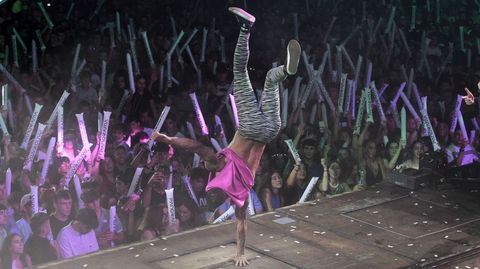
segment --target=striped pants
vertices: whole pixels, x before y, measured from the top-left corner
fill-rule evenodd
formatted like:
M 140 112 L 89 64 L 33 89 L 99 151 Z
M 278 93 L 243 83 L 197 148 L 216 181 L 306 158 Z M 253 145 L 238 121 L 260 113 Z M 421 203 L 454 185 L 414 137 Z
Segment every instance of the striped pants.
M 250 82 L 247 67 L 249 55 L 249 47 L 248 42 L 250 34 L 240 30 L 240 32 L 234 55 L 233 68 L 234 80 L 233 78 L 234 88 L 234 95 L 237 108 L 239 125 L 237 132 L 244 137 L 259 142 L 267 144 L 276 137 L 281 127 L 279 88 L 279 82 L 283 81 L 287 76 L 283 65 L 269 70 L 267 74 L 264 86 L 263 96 L 260 107 Z

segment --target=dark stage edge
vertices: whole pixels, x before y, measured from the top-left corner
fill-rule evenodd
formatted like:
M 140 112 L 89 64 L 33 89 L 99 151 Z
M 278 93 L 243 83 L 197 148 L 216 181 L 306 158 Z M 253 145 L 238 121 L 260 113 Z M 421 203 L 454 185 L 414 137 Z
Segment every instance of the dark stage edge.
M 414 192 L 388 183 L 384 183 L 371 189 L 284 208 L 268 213 L 255 216 L 250 219 L 248 229 L 246 253 L 250 261 L 249 268 L 273 268 L 277 269 L 290 268 L 363 268 L 367 269 L 396 268 L 480 268 L 480 205 L 477 192 L 470 195 L 450 189 L 436 190 L 425 189 Z M 69 260 L 43 265 L 38 268 L 71 269 L 75 268 L 168 269 L 199 268 L 203 269 L 218 268 L 235 268 L 229 258 L 235 253 L 235 222 L 208 226 L 156 240 L 128 245 Z

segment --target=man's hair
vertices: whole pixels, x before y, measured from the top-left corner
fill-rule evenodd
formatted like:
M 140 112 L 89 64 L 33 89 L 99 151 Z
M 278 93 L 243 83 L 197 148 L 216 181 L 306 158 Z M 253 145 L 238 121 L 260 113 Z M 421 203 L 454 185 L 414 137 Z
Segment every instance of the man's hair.
M 75 218 L 75 220 L 76 220 L 84 224 L 91 230 L 97 228 L 98 224 L 99 224 L 97 218 L 95 211 L 91 210 L 93 209 L 85 208 L 83 208 L 79 210 Z
M 214 211 L 217 207 L 224 203 L 227 197 L 225 193 L 221 189 L 217 188 L 214 188 L 208 191 L 207 190 L 206 196 L 207 204 L 210 211 Z
M 41 226 L 47 221 L 49 220 L 49 216 L 47 213 L 41 212 L 39 212 L 34 215 L 33 216 L 30 221 L 30 226 L 34 234 L 38 234 L 40 231 Z
M 311 138 L 306 138 L 308 139 L 303 140 L 301 144 L 303 148 L 304 147 L 307 146 L 311 146 L 316 147 L 318 143 L 317 142 L 316 140 Z
M 72 199 L 70 194 L 68 190 L 60 190 L 56 192 L 55 197 L 55 202 L 57 202 L 61 199 L 67 200 L 71 200 Z
M 97 191 L 93 189 L 89 189 L 81 194 L 81 198 L 84 203 L 90 203 L 100 198 L 100 196 Z

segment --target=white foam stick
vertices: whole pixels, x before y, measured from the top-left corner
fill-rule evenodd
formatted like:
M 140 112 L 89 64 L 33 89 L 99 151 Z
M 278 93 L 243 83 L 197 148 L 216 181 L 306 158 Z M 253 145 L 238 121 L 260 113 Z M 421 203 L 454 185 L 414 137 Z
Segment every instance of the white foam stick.
M 168 212 L 168 216 L 169 224 L 172 225 L 176 223 L 175 211 L 174 198 L 174 188 L 170 188 L 165 190 L 167 203 Z
M 457 110 L 458 123 L 460 127 L 460 129 L 464 138 L 464 139 L 468 139 L 469 136 L 468 135 L 464 122 L 463 116 L 461 110 L 459 110 L 461 109 Z
M 20 148 L 24 149 L 25 151 L 28 147 L 28 143 L 30 139 L 32 133 L 38 118 L 40 112 L 43 106 L 44 105 L 37 104 L 36 102 L 35 107 L 35 109 L 32 116 L 26 131 L 24 138 L 21 143 Z
M 11 100 L 8 100 L 7 105 L 7 110 L 9 125 L 13 133 L 14 131 L 15 133 L 15 126 L 14 122 L 15 122 L 13 111 Z
M 81 45 L 79 42 L 76 47 L 76 48 L 72 65 L 71 70 L 71 77 L 73 78 L 77 72 L 77 67 L 79 55 L 81 47 Z
M 32 196 L 32 213 L 35 214 L 39 212 L 39 203 L 38 190 L 38 186 L 36 185 L 31 185 L 30 188 Z
M 19 42 L 25 54 L 27 53 L 27 48 L 25 44 L 25 43 L 22 38 L 18 33 L 15 28 L 14 26 L 13 28 L 13 32 L 16 38 Z
M 333 26 L 337 18 L 337 17 L 333 16 L 331 20 L 324 37 L 323 42 L 323 43 L 327 43 L 328 38 L 333 28 Z
M 75 174 L 73 175 L 73 179 L 75 190 L 75 194 L 76 192 L 77 199 L 79 203 L 79 208 L 85 208 L 83 200 L 81 198 L 82 189 L 79 177 Z
M 338 110 L 341 114 L 342 113 L 344 112 L 343 105 L 345 97 L 345 90 L 346 86 L 347 74 L 345 73 L 344 72 L 341 76 L 339 93 L 338 104 Z
M 320 105 L 321 112 L 322 118 L 323 124 L 324 122 L 324 127 L 328 129 L 329 126 L 328 121 L 328 116 L 325 103 L 323 101 Z
M 310 80 L 306 86 L 304 91 L 303 91 L 300 103 L 300 107 L 305 109 L 307 102 L 310 98 L 309 98 L 312 92 L 313 87 L 315 83 L 315 81 L 314 80 Z
M 359 55 L 357 59 L 357 61 L 355 71 L 354 80 L 358 86 L 358 84 L 360 74 L 363 61 L 363 57 Z M 356 91 L 356 86 L 355 89 Z
M 50 17 L 44 7 L 42 2 L 37 2 L 37 4 L 39 7 L 41 11 L 41 12 L 45 19 L 47 23 L 49 29 L 53 29 L 54 25 L 51 20 Z
M 199 165 L 200 164 L 200 160 L 201 160 L 199 155 L 195 153 L 194 152 L 194 157 L 192 165 L 193 168 L 197 168 Z
M 71 163 L 69 171 L 68 171 L 66 177 L 65 175 L 66 187 L 68 188 L 70 182 L 82 162 L 86 157 L 87 153 L 88 153 L 89 149 L 88 147 L 84 147 L 80 152 L 74 159 Z
M 476 44 L 477 50 L 477 54 L 480 54 L 480 38 L 476 38 Z
M 401 123 L 400 120 L 400 116 L 399 116 L 396 104 L 391 107 L 392 108 L 392 112 L 394 121 L 397 128 L 400 127 Z
M 324 75 L 323 74 L 327 60 L 328 60 L 328 51 L 325 51 L 322 57 L 322 59 L 321 63 L 318 68 L 318 70 L 320 73 L 320 75 Z
M 411 30 L 415 29 L 416 25 L 416 5 L 412 5 L 411 10 L 411 15 L 410 30 Z
M 115 206 L 110 206 L 109 211 L 109 230 L 111 233 L 115 233 L 115 228 L 116 210 L 116 206 L 114 205 Z M 113 241 L 112 243 L 114 243 Z
M 215 115 L 215 122 L 216 126 L 222 135 L 222 148 L 224 148 L 228 146 L 228 142 L 227 141 L 226 136 L 221 119 L 218 115 Z
M 38 63 L 37 50 L 36 43 L 33 39 L 32 42 L 32 69 L 33 73 L 37 73 L 38 71 Z
M 132 61 L 130 53 L 127 53 L 126 56 L 127 65 L 129 81 L 130 89 L 133 92 L 131 93 L 135 93 L 135 82 L 134 78 L 133 73 Z
M 124 93 L 122 97 L 116 110 L 115 109 L 115 113 L 120 115 L 122 112 L 123 108 L 127 101 L 129 96 L 129 92 L 128 90 L 124 90 Z
M 182 180 L 187 190 L 189 195 L 194 202 L 199 206 L 199 203 L 195 193 L 193 190 L 191 183 L 190 177 L 186 175 L 184 176 L 182 176 Z
M 5 44 L 4 53 L 3 65 L 6 66 L 8 65 L 9 57 L 9 47 L 10 46 L 6 45 Z
M 351 58 L 344 46 L 340 46 L 342 53 L 347 61 L 347 62 L 349 66 L 352 70 L 354 73 L 355 71 L 355 67 Z
M 202 41 L 201 52 L 200 61 L 201 63 L 205 62 L 205 54 L 207 43 L 207 39 L 208 29 L 204 27 L 203 30 Z
M 65 90 L 57 103 L 55 107 L 46 124 L 47 124 L 47 127 L 50 128 L 57 116 L 58 110 L 61 106 L 62 108 L 64 104 L 70 93 L 66 91 Z
M 373 81 L 372 80 L 371 87 L 371 92 L 375 102 L 377 110 L 379 114 L 382 125 L 385 125 L 386 123 L 386 119 L 382 104 L 377 90 L 375 86 L 375 82 Z
M 63 151 L 64 147 L 64 112 L 63 107 L 59 107 L 58 111 L 57 122 L 57 139 L 58 137 L 57 146 L 57 151 Z
M 320 88 L 322 95 L 329 107 L 330 111 L 335 111 L 335 107 L 331 99 L 329 94 L 326 89 L 321 79 L 317 77 L 316 81 L 318 84 Z
M 197 34 L 198 30 L 197 28 L 194 28 L 192 32 L 187 39 L 184 44 L 179 51 L 180 53 L 180 54 L 187 48 L 189 44 L 196 34 Z
M 317 106 L 319 105 L 316 103 L 314 104 L 313 104 L 310 115 L 309 120 L 309 124 L 314 125 L 318 109 Z
M 475 130 L 471 130 L 470 132 L 469 143 L 472 144 L 474 143 L 476 132 Z
M 186 124 L 189 134 L 190 138 L 194 140 L 197 140 L 194 130 L 193 125 L 188 121 L 187 120 Z
M 342 53 L 341 48 L 340 46 L 336 46 L 336 55 L 335 53 L 336 58 L 336 62 L 335 64 L 337 76 L 337 80 L 343 72 L 342 57 Z
M 184 35 L 183 29 L 175 40 L 173 44 L 169 50 L 167 54 L 167 55 L 171 56 L 173 53 L 173 52 L 177 47 L 180 41 Z
M 71 2 L 71 3 L 65 18 L 67 20 L 69 20 L 71 14 L 74 8 L 75 4 L 75 2 Z
M 117 39 L 120 40 L 121 38 L 121 28 L 120 15 L 118 11 L 116 11 L 115 14 L 115 21 L 116 27 Z
M 162 65 L 160 65 L 159 72 L 159 91 L 160 93 L 163 92 L 164 86 L 164 73 L 165 67 L 162 63 Z
M 365 101 L 367 117 L 366 121 L 372 123 L 374 122 L 373 116 L 372 105 L 371 91 L 370 88 L 367 88 L 363 91 L 365 91 Z
M 480 126 L 476 118 L 472 118 L 471 121 L 472 125 L 474 126 L 475 130 L 480 131 Z
M 35 34 L 38 40 L 39 40 L 40 48 L 42 52 L 46 50 L 46 46 L 42 38 L 40 30 L 35 30 Z
M 284 140 L 284 141 L 287 145 L 289 149 L 289 150 L 293 157 L 296 164 L 300 166 L 301 160 L 300 156 L 291 139 L 287 139 L 289 140 Z
M 222 149 L 222 148 L 216 139 L 212 138 L 210 138 L 211 143 L 212 145 L 215 149 L 217 153 L 223 150 Z
M 115 48 L 116 47 L 115 40 L 114 27 L 113 23 L 109 23 L 109 28 L 108 26 L 109 31 L 110 41 L 110 46 L 111 48 Z
M 100 136 L 100 143 L 98 153 L 98 157 L 103 160 L 104 160 L 105 156 L 105 153 L 107 138 L 109 126 L 109 119 L 110 121 L 111 112 L 109 111 L 104 111 L 103 116 L 103 122 L 101 131 Z
M 45 129 L 46 125 L 39 123 L 37 127 L 37 129 L 36 134 L 28 155 L 25 161 L 25 163 L 23 169 L 28 171 L 30 172 L 35 157 Z
M 382 96 L 386 90 L 388 88 L 389 84 L 384 84 L 380 90 L 379 95 L 379 97 L 383 97 Z
M 465 51 L 464 42 L 464 26 L 459 26 L 460 43 L 460 49 L 463 51 Z
M 356 117 L 356 120 L 354 128 L 354 134 L 360 134 L 361 128 L 361 126 L 365 109 L 366 104 L 365 93 L 363 90 L 362 93 L 360 100 L 360 103 Z
M 18 49 L 17 44 L 17 40 L 15 35 L 12 35 L 11 38 L 13 51 L 14 65 L 17 68 L 19 68 Z
M 406 112 L 405 107 L 402 107 L 401 112 L 401 142 L 402 140 L 404 144 L 405 143 L 407 142 L 406 129 Z
M 436 0 L 436 22 L 437 24 L 440 23 L 440 0 Z
M 167 88 L 171 88 L 172 86 L 172 78 L 171 61 L 171 56 L 167 55 Z
M 282 92 L 281 105 L 281 112 L 282 128 L 285 128 L 288 120 L 288 93 L 289 95 L 288 89 L 286 89 Z
M 367 68 L 366 72 L 367 71 L 365 79 L 365 88 L 368 88 L 370 86 L 372 75 L 372 62 L 370 61 L 369 60 L 367 64 Z
M 299 40 L 298 22 L 298 15 L 297 13 L 293 13 L 293 20 L 294 32 L 294 36 L 296 40 Z
M 415 97 L 415 99 L 417 103 L 419 109 L 423 108 L 421 107 L 422 105 L 420 95 L 416 84 L 414 83 L 412 83 L 412 86 Z
M 234 119 L 235 129 L 239 128 L 238 127 L 239 122 L 238 118 L 237 107 L 235 102 L 235 98 L 233 94 L 229 94 L 230 103 L 232 111 L 232 112 Z
M 249 192 L 248 197 L 248 215 L 251 216 L 255 215 L 255 210 L 252 199 L 251 192 Z
M 142 167 L 138 167 L 135 172 L 131 183 L 128 190 L 127 195 L 128 197 L 133 194 L 138 184 L 139 180 L 140 177 L 142 173 L 144 168 Z
M 312 71 L 309 65 L 308 58 L 305 51 L 306 50 L 302 51 L 302 59 L 307 71 L 309 79 L 312 79 Z
M 6 184 L 5 182 L 6 188 L 6 196 L 9 197 L 11 193 L 12 177 L 12 173 L 10 168 L 9 167 L 6 171 Z
M 88 147 L 90 144 L 88 140 L 88 136 L 87 132 L 83 115 L 83 113 L 82 113 L 74 115 L 76 116 L 79 128 L 82 141 L 83 147 Z
M 171 16 L 169 16 L 170 22 L 171 22 L 172 32 L 174 37 L 178 37 L 177 36 L 176 24 L 174 18 Z
M 171 109 L 170 106 L 165 106 L 162 111 L 160 115 L 154 128 L 154 133 L 156 132 L 160 132 L 166 118 L 167 117 L 170 110 Z M 149 150 L 150 149 L 151 149 L 153 145 L 154 141 L 152 140 L 151 139 L 148 143 Z
M 329 74 L 331 77 L 333 81 L 333 64 L 332 53 L 330 47 L 331 46 L 327 43 L 326 45 L 327 49 L 328 60 L 327 64 L 328 64 L 327 66 Z
M 41 175 L 39 180 L 39 184 L 40 186 L 44 184 L 46 179 L 52 156 L 53 151 L 55 147 L 56 142 L 56 138 L 51 136 L 47 150 L 46 157 L 41 171 Z
M 26 92 L 26 91 L 19 83 L 10 73 L 1 63 L 0 66 L 0 75 L 1 73 L 10 84 L 11 84 L 16 88 L 22 91 L 22 92 Z
M 201 71 L 199 70 L 192 53 L 190 48 L 191 47 L 187 46 L 187 53 L 192 64 L 192 66 L 197 73 L 197 74 Z
M 348 80 L 348 84 L 345 96 L 344 106 L 344 115 L 347 116 L 350 110 L 351 98 L 354 87 L 354 81 L 352 80 Z
M 2 115 L 0 113 L 0 126 L 2 130 L 4 136 L 10 136 L 9 132 L 6 125 Z
M 195 92 L 194 92 L 190 94 L 189 94 L 193 104 L 197 119 L 198 122 L 201 127 L 202 133 L 204 135 L 208 135 L 209 133 L 208 127 L 205 122 L 203 115 L 203 114 L 199 105 L 198 102 Z
M 461 95 L 457 95 L 456 103 L 455 108 L 455 110 L 452 116 L 452 122 L 450 126 L 450 133 L 454 133 L 457 126 L 458 114 L 456 111 L 460 110 L 463 100 Z
M 415 119 L 417 122 L 421 122 L 421 120 L 418 114 L 413 107 L 407 96 L 402 92 L 401 93 L 401 97 L 404 103 L 407 107 L 410 113 Z
M 435 133 L 433 129 L 428 115 L 427 104 L 427 97 L 422 97 L 422 110 L 421 110 L 423 122 L 427 128 L 433 147 L 434 151 L 438 151 L 442 149 L 441 148 L 436 137 Z
M 395 15 L 396 8 L 395 6 L 391 6 L 393 7 L 391 8 L 389 18 L 387 22 L 387 25 L 384 32 L 386 34 L 391 32 L 392 30 L 393 22 Z
M 400 28 L 398 28 L 399 33 L 403 44 L 407 52 L 409 58 L 410 56 L 411 58 L 411 52 L 407 41 L 404 34 L 403 30 Z
M 351 38 L 359 31 L 360 27 L 361 26 L 356 26 L 345 39 L 341 42 L 341 46 L 346 46 L 346 45 Z
M 144 45 L 147 52 L 147 54 L 149 61 L 150 67 L 153 68 L 155 67 L 155 63 L 153 57 L 149 42 L 148 38 L 147 33 L 146 31 L 142 31 L 141 33 Z
M 319 178 L 320 177 L 312 177 L 310 181 L 302 195 L 298 203 L 304 203 L 310 194 L 317 183 Z
M 218 224 L 224 222 L 232 217 L 235 213 L 235 209 L 234 205 L 231 205 L 226 212 L 225 212 L 220 216 L 216 219 L 214 220 L 212 224 Z
M 293 94 L 292 103 L 292 105 L 295 109 L 298 103 L 298 100 L 299 90 L 302 79 L 302 77 L 298 76 L 297 76 L 295 81 L 294 83 L 293 90 L 291 94 Z

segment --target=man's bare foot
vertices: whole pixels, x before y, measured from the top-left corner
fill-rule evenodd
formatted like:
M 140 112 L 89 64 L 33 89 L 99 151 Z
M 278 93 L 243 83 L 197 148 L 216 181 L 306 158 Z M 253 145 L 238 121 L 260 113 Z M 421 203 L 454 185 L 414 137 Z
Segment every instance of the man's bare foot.
M 232 258 L 233 261 L 235 265 L 236 266 L 240 267 L 244 267 L 248 265 L 249 263 L 245 255 L 239 255 L 241 256 L 236 256 Z

